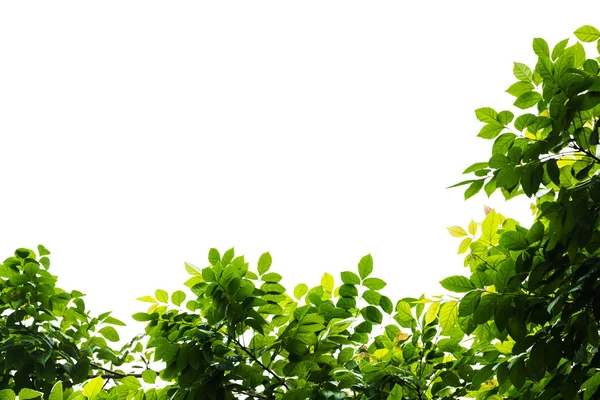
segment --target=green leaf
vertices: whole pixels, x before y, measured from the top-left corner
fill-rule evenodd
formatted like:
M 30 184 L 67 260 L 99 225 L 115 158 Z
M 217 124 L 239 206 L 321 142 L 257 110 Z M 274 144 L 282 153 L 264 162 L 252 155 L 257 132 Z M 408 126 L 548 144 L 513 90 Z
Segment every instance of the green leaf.
M 402 388 L 398 384 L 394 384 L 394 386 L 388 395 L 387 400 L 402 400 L 403 398 L 403 393 Z
M 341 279 L 344 284 L 350 284 L 357 285 L 361 282 L 359 276 L 354 273 L 350 271 L 345 271 L 341 272 Z
M 62 381 L 57 381 L 52 388 L 48 398 L 48 400 L 63 400 L 63 388 Z
M 19 391 L 18 395 L 18 399 L 21 400 L 27 400 L 31 399 L 40 398 L 44 395 L 43 394 L 42 392 L 27 388 L 23 388 Z
M 231 248 L 224 253 L 221 261 L 223 265 L 224 266 L 226 266 L 230 264 L 233 259 L 235 255 L 234 248 Z
M 362 294 L 362 298 L 366 300 L 369 304 L 375 305 L 379 305 L 379 304 L 381 300 L 381 294 L 373 290 L 367 290 Z
M 514 61 L 513 73 L 516 78 L 521 81 L 530 82 L 532 82 L 533 78 L 533 75 L 531 69 L 526 65 L 521 63 L 515 62 Z
M 268 271 L 271 266 L 272 262 L 272 258 L 269 252 L 264 252 L 260 257 L 258 261 L 258 271 L 259 275 L 263 275 L 264 273 Z
M 324 273 L 324 274 L 321 280 L 321 285 L 325 291 L 331 293 L 333 290 L 334 284 L 334 280 L 333 276 L 328 273 Z
M 475 287 L 472 282 L 467 278 L 463 276 L 456 275 L 443 279 L 440 283 L 444 288 L 450 291 L 460 293 L 469 291 L 476 288 Z
M 50 255 L 51 254 L 49 250 L 48 250 L 41 244 L 37 246 L 38 252 L 40 256 Z
M 102 323 L 109 324 L 120 326 L 125 326 L 127 325 L 123 322 L 122 321 L 110 316 L 109 316 L 102 321 L 104 322 Z
M 497 118 L 497 113 L 494 109 L 487 107 L 483 107 L 485 108 L 480 108 L 476 110 L 475 111 L 476 116 L 479 121 L 489 123 L 493 123 L 497 124 L 498 123 Z
M 158 301 L 162 303 L 168 303 L 169 296 L 167 292 L 165 290 L 159 289 L 155 291 L 155 296 Z
M 538 62 L 536 65 L 536 70 L 543 79 L 549 80 L 553 80 L 553 75 L 554 67 L 549 57 L 544 55 L 541 55 L 538 60 Z
M 96 377 L 87 382 L 83 387 L 83 393 L 87 398 L 89 400 L 93 400 L 101 391 L 104 384 L 104 379 L 100 376 L 96 376 Z
M 530 229 L 527 234 L 526 238 L 527 238 L 528 243 L 532 244 L 541 240 L 542 240 L 544 232 L 544 226 L 542 222 L 541 221 L 537 221 Z
M 99 333 L 103 336 L 108 340 L 112 342 L 116 342 L 119 341 L 119 336 L 115 328 L 111 326 L 106 326 L 99 330 Z
M 470 180 L 468 180 L 462 181 L 456 184 L 449 186 L 448 189 L 456 187 L 461 186 L 475 182 L 477 180 L 472 179 Z
M 445 332 L 455 326 L 458 318 L 457 312 L 458 312 L 458 301 L 449 301 L 442 304 L 439 314 L 439 322 L 443 332 Z
M 555 60 L 562 55 L 564 51 L 567 46 L 569 40 L 568 38 L 561 41 L 554 46 L 552 53 L 552 59 Z
M 381 279 L 377 278 L 368 278 L 364 280 L 362 284 L 368 288 L 374 290 L 379 290 L 384 288 L 387 284 L 386 282 Z
M 503 233 L 500 237 L 500 242 L 499 240 L 500 245 L 504 247 L 509 250 L 515 250 L 515 251 L 527 249 L 528 248 L 528 244 L 526 236 L 522 233 L 518 231 L 508 231 Z
M 372 257 L 369 253 L 361 259 L 358 266 L 358 271 L 361 279 L 363 279 L 363 280 L 369 276 L 373 270 L 373 261 Z
M 137 321 L 142 322 L 149 321 L 153 319 L 151 315 L 151 314 L 140 312 L 132 315 L 132 318 Z
M 506 92 L 515 97 L 519 97 L 522 94 L 527 92 L 531 92 L 534 88 L 535 87 L 532 83 L 528 82 L 519 81 L 510 86 L 506 91 Z
M 545 55 L 546 56 L 550 57 L 550 52 L 548 44 L 544 39 L 540 38 L 534 38 L 532 47 L 536 55 L 541 56 Z
M 533 92 L 527 92 L 520 95 L 514 103 L 514 105 L 522 109 L 526 109 L 534 106 L 542 99 L 542 95 L 540 93 L 532 91 Z
M 475 195 L 480 191 L 483 186 L 485 179 L 481 179 L 474 182 L 465 190 L 464 195 L 464 199 L 466 200 Z
M 299 300 L 308 292 L 308 287 L 306 284 L 302 283 L 300 284 L 298 284 L 294 289 L 294 297 Z
M 212 266 L 215 266 L 220 260 L 220 254 L 218 250 L 214 248 L 211 248 L 209 251 L 208 256 L 208 260 Z
M 511 133 L 504 133 L 497 138 L 494 142 L 492 149 L 492 155 L 501 154 L 505 154 L 509 149 L 512 145 L 516 136 L 515 134 Z
M 600 38 L 600 31 L 594 27 L 589 25 L 582 26 L 574 32 L 575 36 L 580 40 L 584 42 L 592 42 Z
M 509 158 L 502 154 L 495 154 L 490 158 L 489 163 L 490 167 L 496 169 L 502 168 L 507 165 L 511 164 L 511 162 Z
M 597 372 L 588 379 L 581 385 L 581 390 L 584 390 L 584 400 L 588 400 L 592 398 L 592 396 L 596 393 L 598 388 L 600 385 L 600 372 Z
M 14 400 L 16 399 L 16 395 L 13 390 L 9 389 L 4 389 L 0 390 L 0 400 Z M 63 398 L 59 399 L 62 400 L 62 399 Z
M 503 125 L 497 122 L 495 123 L 489 123 L 483 126 L 477 136 L 486 139 L 492 139 L 499 135 L 502 130 L 505 129 Z M 534 92 L 529 92 L 532 93 L 536 93 Z
M 514 118 L 514 114 L 512 112 L 508 111 L 501 111 L 498 115 L 497 120 L 502 124 L 505 126 L 509 124 L 513 119 Z
M 142 378 L 144 382 L 150 384 L 154 384 L 156 380 L 157 374 L 155 371 L 149 369 L 142 372 Z
M 181 290 L 177 290 L 172 294 L 171 299 L 174 305 L 179 306 L 184 302 L 186 298 L 186 294 L 182 291 Z
M 463 174 L 467 174 L 472 172 L 487 168 L 488 167 L 488 163 L 486 162 L 477 162 L 479 163 L 475 163 L 468 167 L 463 173 Z
M 399 301 L 396 306 L 396 310 L 397 314 L 393 317 L 401 326 L 406 327 L 410 327 L 413 320 L 414 320 L 410 306 L 407 302 L 403 301 Z

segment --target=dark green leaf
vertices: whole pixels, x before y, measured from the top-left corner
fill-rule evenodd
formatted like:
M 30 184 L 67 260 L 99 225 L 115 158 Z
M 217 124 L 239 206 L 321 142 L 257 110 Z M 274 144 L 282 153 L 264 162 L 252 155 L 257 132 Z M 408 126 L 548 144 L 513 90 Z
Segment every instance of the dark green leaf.
M 392 301 L 387 297 L 385 296 L 381 296 L 379 304 L 383 311 L 389 314 L 392 314 L 394 308 L 393 305 Z
M 519 359 L 514 360 L 510 363 L 508 368 L 509 370 L 509 375 L 511 383 L 519 390 L 524 384 L 526 379 L 526 371 L 525 364 L 522 358 L 517 358 Z
M 383 316 L 381 312 L 377 307 L 370 305 L 361 310 L 361 312 L 364 318 L 368 321 L 375 324 L 379 324 L 382 322 Z
M 526 236 L 522 233 L 517 231 L 507 231 L 502 234 L 499 241 L 500 245 L 504 247 L 509 250 L 515 250 L 515 251 L 527 249 L 528 248 L 528 244 Z

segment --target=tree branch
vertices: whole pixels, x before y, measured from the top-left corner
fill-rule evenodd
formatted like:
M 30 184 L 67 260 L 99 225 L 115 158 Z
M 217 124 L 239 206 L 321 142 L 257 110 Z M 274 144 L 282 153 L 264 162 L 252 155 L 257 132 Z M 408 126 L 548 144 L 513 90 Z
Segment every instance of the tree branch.
M 284 380 L 281 378 L 259 360 L 235 338 L 231 338 L 246 354 L 250 356 L 253 361 L 254 361 L 262 368 L 276 379 L 280 385 L 282 385 L 287 389 L 289 390 L 289 388 Z

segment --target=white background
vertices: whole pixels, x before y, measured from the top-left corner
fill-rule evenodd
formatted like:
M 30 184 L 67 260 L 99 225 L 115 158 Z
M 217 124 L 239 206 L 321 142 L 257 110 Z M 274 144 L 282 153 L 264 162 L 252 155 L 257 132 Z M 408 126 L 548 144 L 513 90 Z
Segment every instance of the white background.
M 160 288 L 173 292 L 187 279 L 183 261 L 204 267 L 210 246 L 224 251 L 233 246 L 254 265 L 263 251 L 271 251 L 274 271 L 281 273 L 289 290 L 302 281 L 314 287 L 325 270 L 338 278 L 341 270 L 355 270 L 360 257 L 371 252 L 375 261 L 374 275 L 390 282 L 385 292 L 393 298 L 440 293 L 439 279 L 465 271 L 456 252 L 459 240 L 449 236 L 446 227 L 483 219 L 484 203 L 525 222 L 529 217 L 528 198 L 508 202 L 480 195 L 464 203 L 462 189 L 444 189 L 462 179 L 460 173 L 471 163 L 489 159 L 491 141 L 475 138 L 481 126 L 472 110 L 485 106 L 509 110 L 514 99 L 503 91 L 513 82 L 512 61 L 536 63 L 530 44 L 534 37 L 545 37 L 552 46 L 583 24 L 598 25 L 599 2 L 517 1 L 488 2 L 426 1 L 261 1 L 118 1 L 1 2 L 0 12 L 0 252 L 6 258 L 18 247 L 34 248 L 41 243 L 52 251 L 51 272 L 60 276 L 59 287 L 87 292 L 88 307 L 96 314 L 112 309 L 123 320 L 148 306 L 134 299 Z M 143 329 L 136 323 L 127 333 Z

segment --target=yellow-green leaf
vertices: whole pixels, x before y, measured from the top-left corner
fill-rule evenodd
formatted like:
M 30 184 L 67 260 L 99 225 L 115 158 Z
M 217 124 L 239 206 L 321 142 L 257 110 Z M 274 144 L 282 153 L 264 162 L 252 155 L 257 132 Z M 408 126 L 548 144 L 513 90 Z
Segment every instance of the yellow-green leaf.
M 589 25 L 584 25 L 578 29 L 574 32 L 575 36 L 580 40 L 584 42 L 592 42 L 600 38 L 600 31 L 594 27 Z
M 331 293 L 333 289 L 334 285 L 334 280 L 333 276 L 328 273 L 324 273 L 324 274 L 321 280 L 321 284 L 324 290 Z
M 294 290 L 294 295 L 299 301 L 308 291 L 308 287 L 306 284 L 302 283 L 296 286 Z
M 157 376 L 157 373 L 154 371 L 149 369 L 142 372 L 142 379 L 143 379 L 145 383 L 154 384 Z
M 18 396 L 19 400 L 27 400 L 31 399 L 40 398 L 44 395 L 43 394 L 42 392 L 27 388 L 24 388 L 19 391 Z
M 458 248 L 458 254 L 462 254 L 464 253 L 468 250 L 470 245 L 472 241 L 472 238 L 466 238 L 462 240 Z
M 111 326 L 106 326 L 99 330 L 99 333 L 103 336 L 108 340 L 112 342 L 116 342 L 120 339 L 118 334 L 115 328 Z
M 167 292 L 161 289 L 157 289 L 159 290 L 156 290 L 155 295 L 157 300 L 162 303 L 167 303 L 168 301 L 168 297 L 169 297 Z
M 476 222 L 472 220 L 469 224 L 468 227 L 468 231 L 471 235 L 475 235 L 477 231 L 477 227 L 478 227 Z
M 93 400 L 100 392 L 104 384 L 104 379 L 100 376 L 98 376 L 86 383 L 83 387 L 83 392 L 85 396 L 86 396 L 88 400 Z
M 201 269 L 194 265 L 186 262 L 184 263 L 186 271 L 191 275 L 201 275 L 202 274 Z
M 48 398 L 48 400 L 62 400 L 63 398 L 63 388 L 62 381 L 58 381 L 53 387 Z
M 4 389 L 0 390 L 0 400 L 14 400 L 16 399 L 16 395 L 13 390 L 9 389 Z
M 186 298 L 186 294 L 182 291 L 181 290 L 177 290 L 172 294 L 172 298 L 171 299 L 174 305 L 179 306 L 181 305 Z
M 462 228 L 458 226 L 451 226 L 453 227 L 448 227 L 447 229 L 451 235 L 451 236 L 456 237 L 461 237 L 468 236 L 467 232 Z
M 137 298 L 137 300 L 145 302 L 156 303 L 157 303 L 156 299 L 150 296 L 144 296 Z
M 439 322 L 443 332 L 448 330 L 455 326 L 458 318 L 457 314 L 458 308 L 458 301 L 448 301 L 442 305 L 440 310 L 439 317 Z
M 431 303 L 425 315 L 425 325 L 427 325 L 434 321 L 437 316 L 440 306 L 440 302 L 439 301 Z
M 484 220 L 482 224 L 482 235 L 479 240 L 483 243 L 489 245 L 497 245 L 500 236 L 497 232 L 500 224 L 504 223 L 505 217 L 501 214 L 497 213 L 495 210 L 491 209 Z

